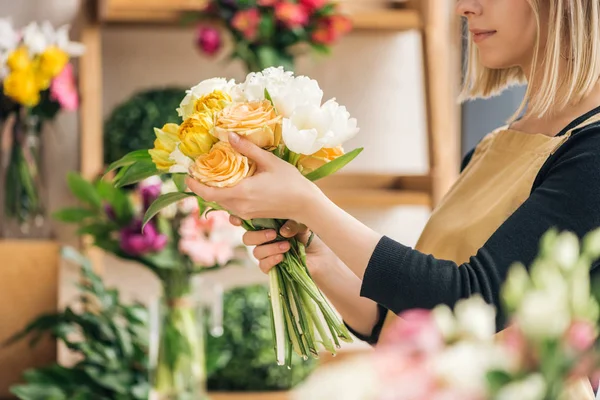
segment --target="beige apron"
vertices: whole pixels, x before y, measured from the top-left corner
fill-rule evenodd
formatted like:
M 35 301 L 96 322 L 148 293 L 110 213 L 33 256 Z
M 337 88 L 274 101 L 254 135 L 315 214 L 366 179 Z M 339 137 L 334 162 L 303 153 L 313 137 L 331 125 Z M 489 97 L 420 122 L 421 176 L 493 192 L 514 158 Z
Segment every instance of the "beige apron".
M 536 176 L 545 162 L 570 136 L 574 130 L 595 122 L 600 121 L 600 114 L 598 114 L 560 136 L 552 137 L 541 134 L 528 134 L 503 127 L 487 135 L 477 147 L 469 163 L 456 182 L 433 212 L 415 248 L 424 254 L 430 254 L 439 259 L 454 261 L 459 265 L 469 261 L 487 241 L 491 236 L 529 196 Z M 580 384 L 587 390 L 584 397 L 581 391 L 577 397 L 568 397 L 577 400 L 593 399 L 591 387 Z M 386 318 L 384 327 L 397 316 L 390 312 Z

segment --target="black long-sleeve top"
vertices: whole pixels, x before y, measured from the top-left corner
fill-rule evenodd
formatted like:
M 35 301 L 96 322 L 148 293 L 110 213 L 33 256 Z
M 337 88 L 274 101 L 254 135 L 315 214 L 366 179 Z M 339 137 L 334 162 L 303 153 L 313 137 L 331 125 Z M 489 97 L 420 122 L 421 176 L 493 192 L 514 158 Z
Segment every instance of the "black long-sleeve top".
M 379 304 L 379 319 L 370 336 L 366 337 L 353 332 L 360 339 L 374 344 L 377 340 L 388 309 L 397 314 L 405 310 L 415 308 L 432 308 L 442 303 L 452 307 L 459 300 L 478 293 L 489 303 L 499 308 L 501 286 L 505 280 L 509 267 L 516 261 L 529 265 L 537 255 L 541 236 L 551 228 L 572 231 L 580 237 L 600 226 L 600 121 L 573 131 L 568 139 L 546 161 L 537 175 L 528 198 L 493 234 L 480 250 L 465 263 L 460 265 L 452 261 L 438 259 L 403 245 L 387 237 L 381 239 L 370 259 L 361 288 L 361 296 L 371 299 Z M 569 124 L 557 135 L 562 135 L 600 112 L 600 106 Z M 497 328 L 501 330 L 505 323 L 500 311 L 497 318 Z M 462 167 L 466 167 L 472 155 L 472 150 L 464 159 Z M 597 262 L 591 268 L 596 272 Z

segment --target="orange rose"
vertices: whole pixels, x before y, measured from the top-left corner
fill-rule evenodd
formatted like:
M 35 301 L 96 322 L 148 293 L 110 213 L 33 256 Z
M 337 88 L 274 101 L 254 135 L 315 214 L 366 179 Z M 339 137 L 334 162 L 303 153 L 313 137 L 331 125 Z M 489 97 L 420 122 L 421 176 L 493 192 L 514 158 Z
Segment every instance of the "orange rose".
M 214 134 L 219 140 L 228 142 L 228 132 L 234 132 L 244 137 L 260 147 L 269 150 L 275 149 L 280 144 L 282 133 L 282 117 L 277 114 L 271 102 L 267 100 L 253 102 L 237 103 L 231 104 L 216 115 Z
M 329 162 L 345 154 L 344 153 L 343 147 L 339 146 L 334 148 L 323 148 L 315 153 L 311 155 L 307 156 L 301 156 L 298 162 L 298 168 L 303 174 L 307 174 L 315 170 Z
M 214 145 L 208 154 L 198 156 L 195 162 L 190 168 L 190 174 L 198 181 L 208 186 L 217 187 L 229 187 L 234 186 L 243 179 L 254 174 L 256 167 L 255 163 L 233 149 L 229 143 L 221 141 Z

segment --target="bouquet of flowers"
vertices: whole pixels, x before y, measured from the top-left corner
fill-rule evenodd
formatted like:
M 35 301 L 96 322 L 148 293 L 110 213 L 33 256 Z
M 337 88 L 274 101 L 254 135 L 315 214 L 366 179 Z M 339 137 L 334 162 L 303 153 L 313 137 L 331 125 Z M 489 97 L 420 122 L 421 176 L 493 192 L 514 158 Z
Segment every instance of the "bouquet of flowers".
M 374 353 L 327 367 L 313 375 L 295 394 L 296 399 L 373 399 L 416 400 L 420 399 L 503 400 L 523 399 L 530 400 L 560 399 L 573 400 L 588 398 L 591 393 L 588 377 L 595 376 L 595 383 L 599 378 L 600 354 L 597 350 L 599 306 L 596 298 L 590 292 L 590 265 L 600 254 L 600 231 L 590 233 L 584 241 L 581 254 L 577 237 L 573 234 L 550 231 L 543 238 L 540 253 L 528 272 L 522 264 L 512 266 L 502 293 L 503 304 L 510 321 L 509 327 L 494 339 L 496 311 L 479 296 L 459 301 L 453 312 L 446 306 L 439 306 L 432 310 L 410 310 L 401 314 L 399 319 L 384 332 Z
M 162 285 L 163 293 L 157 319 L 156 328 L 160 331 L 156 354 L 152 357 L 153 369 L 153 390 L 165 396 L 189 394 L 198 397 L 204 389 L 205 375 L 203 335 L 204 326 L 198 315 L 197 286 L 194 282 L 194 277 L 204 272 L 240 261 L 248 256 L 242 241 L 243 229 L 229 224 L 229 215 L 223 211 L 208 212 L 205 206 L 191 197 L 170 204 L 142 229 L 144 214 L 153 202 L 162 195 L 177 194 L 177 185 L 173 180 L 162 181 L 158 176 L 142 180 L 133 190 L 115 188 L 113 184 L 102 180 L 92 183 L 75 174 L 70 174 L 67 179 L 71 192 L 83 203 L 81 207 L 68 208 L 57 211 L 54 215 L 58 220 L 79 225 L 78 233 L 91 236 L 94 245 L 122 259 L 134 261 L 144 266 L 154 273 Z M 219 332 L 223 328 L 213 325 L 212 330 Z M 220 317 L 213 315 L 213 320 L 217 325 Z
M 72 111 L 78 108 L 78 96 L 73 75 L 73 67 L 69 62 L 71 57 L 81 55 L 85 49 L 82 44 L 70 41 L 68 36 L 69 26 L 64 26 L 56 30 L 47 22 L 40 25 L 33 22 L 21 30 L 15 30 L 9 19 L 0 19 L 0 78 L 3 90 L 0 94 L 0 120 L 4 126 L 1 133 L 3 169 L 5 173 L 4 203 L 6 218 L 18 220 L 22 230 L 27 231 L 31 221 L 39 225 L 43 222 L 44 205 L 40 195 L 42 188 L 40 165 L 40 134 L 42 122 L 53 119 L 61 109 Z
M 307 179 L 314 180 L 333 174 L 357 156 L 362 148 L 345 154 L 341 145 L 358 132 L 357 121 L 351 117 L 347 110 L 333 99 L 321 104 L 323 94 L 317 82 L 304 76 L 296 76 L 280 67 L 268 69 L 260 73 L 250 73 L 242 84 L 220 78 L 203 81 L 188 91 L 180 106 L 181 124 L 167 124 L 156 132 L 157 137 L 154 149 L 132 152 L 110 166 L 109 170 L 120 168 L 115 180 L 118 186 L 130 184 L 148 176 L 170 173 L 179 178 L 189 175 L 206 185 L 214 187 L 229 187 L 252 175 L 256 168 L 254 162 L 233 149 L 228 142 L 228 132 L 235 132 L 298 168 Z M 303 357 L 318 356 L 317 342 L 321 342 L 333 354 L 342 340 L 351 341 L 350 334 L 310 277 L 305 260 L 305 247 L 300 241 L 292 240 L 290 250 L 279 265 L 269 273 L 276 355 L 279 364 L 290 363 L 292 349 Z M 195 194 L 183 191 L 160 196 L 149 208 L 144 219 L 146 223 L 164 207 L 188 197 L 197 198 Z M 278 231 L 285 221 L 277 220 L 244 220 L 245 230 L 256 230 L 270 228 Z M 221 210 L 221 205 L 198 198 L 199 202 L 210 209 Z
M 272 66 L 282 66 L 289 70 L 294 70 L 294 56 L 310 49 L 327 54 L 331 46 L 352 29 L 352 21 L 340 12 L 336 2 L 328 0 L 249 0 L 245 1 L 225 0 L 211 0 L 202 14 L 202 18 L 220 22 L 229 32 L 235 43 L 231 59 L 240 58 L 245 64 L 248 72 L 257 72 Z M 214 55 L 220 50 L 222 42 L 219 30 L 202 22 L 197 29 L 197 45 L 205 54 Z

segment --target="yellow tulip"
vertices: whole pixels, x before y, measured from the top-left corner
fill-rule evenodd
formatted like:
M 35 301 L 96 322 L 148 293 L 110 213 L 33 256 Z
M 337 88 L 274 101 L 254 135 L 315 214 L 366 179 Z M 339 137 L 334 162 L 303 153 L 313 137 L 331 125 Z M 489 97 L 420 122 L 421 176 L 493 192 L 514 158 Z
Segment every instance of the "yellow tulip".
M 33 107 L 39 103 L 40 99 L 40 95 L 38 87 L 36 83 L 35 75 L 31 69 L 27 69 L 23 70 L 12 71 L 4 80 L 3 85 L 4 94 L 22 105 L 29 107 Z
M 11 71 L 19 71 L 26 70 L 31 68 L 32 60 L 30 56 L 26 47 L 21 46 L 10 53 L 7 60 L 7 64 Z
M 63 69 L 69 60 L 68 54 L 59 48 L 55 46 L 50 46 L 40 55 L 39 64 L 39 70 L 40 74 L 47 77 L 51 79 L 58 75 Z
M 176 162 L 170 158 L 171 153 L 176 149 L 177 144 L 179 141 L 177 131 L 178 133 L 179 126 L 173 123 L 169 123 L 164 125 L 162 129 L 155 128 L 156 139 L 154 142 L 154 148 L 148 151 L 152 159 L 152 160 L 158 169 L 168 171 L 173 164 Z
M 180 149 L 183 154 L 195 160 L 199 156 L 208 153 L 217 140 L 210 132 L 213 126 L 212 117 L 209 113 L 195 113 L 181 124 L 178 131 L 179 139 L 181 142 Z

